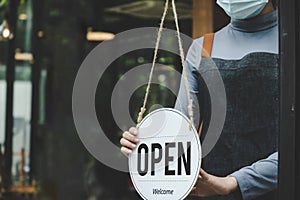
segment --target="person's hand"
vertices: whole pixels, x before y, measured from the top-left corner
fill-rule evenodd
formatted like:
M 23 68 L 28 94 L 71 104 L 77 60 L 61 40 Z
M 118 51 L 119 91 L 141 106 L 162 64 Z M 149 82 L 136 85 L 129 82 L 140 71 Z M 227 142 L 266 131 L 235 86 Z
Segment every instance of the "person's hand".
M 238 184 L 236 179 L 235 178 L 230 176 L 224 177 L 219 177 L 211 175 L 205 172 L 205 171 L 201 169 L 200 174 L 196 183 L 191 193 L 190 194 L 191 196 L 195 196 L 204 197 L 218 195 L 227 195 L 232 192 L 238 188 Z
M 120 140 L 121 146 L 122 144 L 121 151 L 125 156 L 129 156 L 132 152 L 135 147 L 136 149 L 137 144 L 139 141 L 138 136 L 138 132 L 136 128 L 135 127 L 131 127 L 129 130 L 124 132 L 121 139 Z

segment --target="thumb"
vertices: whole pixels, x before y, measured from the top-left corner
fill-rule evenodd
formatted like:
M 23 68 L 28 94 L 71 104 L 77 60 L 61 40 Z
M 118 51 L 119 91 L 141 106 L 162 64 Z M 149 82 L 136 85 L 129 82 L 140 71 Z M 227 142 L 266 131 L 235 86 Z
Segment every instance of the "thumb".
M 202 179 L 207 180 L 209 176 L 208 172 L 207 174 L 202 168 L 200 171 L 200 177 L 201 175 Z

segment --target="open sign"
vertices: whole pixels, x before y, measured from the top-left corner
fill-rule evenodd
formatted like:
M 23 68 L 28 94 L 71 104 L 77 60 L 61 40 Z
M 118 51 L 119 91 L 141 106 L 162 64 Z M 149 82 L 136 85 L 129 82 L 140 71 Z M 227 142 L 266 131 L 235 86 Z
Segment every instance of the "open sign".
M 137 147 L 129 157 L 129 166 L 131 178 L 135 188 L 142 198 L 147 199 L 153 199 L 157 200 L 164 199 L 184 199 L 190 192 L 195 184 L 200 171 L 201 161 L 201 147 L 197 132 L 194 127 L 190 128 L 190 122 L 188 118 L 177 110 L 168 108 L 164 108 L 155 111 L 146 116 L 138 126 L 139 135 L 140 141 Z

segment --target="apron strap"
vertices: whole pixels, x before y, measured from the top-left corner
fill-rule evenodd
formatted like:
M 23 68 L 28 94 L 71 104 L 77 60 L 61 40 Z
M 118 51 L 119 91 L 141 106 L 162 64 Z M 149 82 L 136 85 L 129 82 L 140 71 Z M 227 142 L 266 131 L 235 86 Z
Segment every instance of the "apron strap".
M 208 33 L 210 34 L 205 34 L 204 37 L 202 49 L 202 52 L 201 57 L 204 58 L 210 58 L 211 56 L 212 49 L 214 37 L 214 33 Z
M 204 37 L 201 56 L 203 58 L 210 58 L 211 56 L 212 49 L 214 37 L 214 33 L 208 33 L 210 34 L 205 34 Z M 201 136 L 203 125 L 203 119 L 200 123 L 199 129 L 198 132 L 199 137 Z
M 198 135 L 200 139 L 200 137 L 202 132 L 203 126 L 203 121 L 201 121 L 200 126 L 198 131 Z

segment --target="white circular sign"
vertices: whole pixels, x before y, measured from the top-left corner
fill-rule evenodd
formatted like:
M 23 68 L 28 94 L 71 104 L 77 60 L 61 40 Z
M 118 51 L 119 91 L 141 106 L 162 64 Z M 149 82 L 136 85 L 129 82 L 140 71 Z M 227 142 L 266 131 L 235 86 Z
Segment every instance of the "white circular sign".
M 196 182 L 198 177 L 201 165 L 201 147 L 197 132 L 194 127 L 190 128 L 190 120 L 183 114 L 175 109 L 167 108 L 163 108 L 154 111 L 147 115 L 138 126 L 139 138 L 141 140 L 129 158 L 129 165 L 130 175 L 135 188 L 143 199 L 152 200 L 158 200 L 183 199 L 189 194 Z

